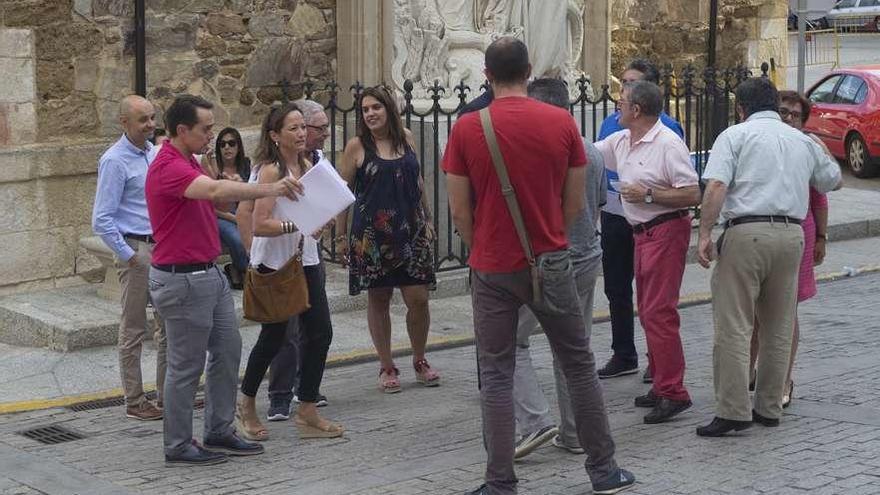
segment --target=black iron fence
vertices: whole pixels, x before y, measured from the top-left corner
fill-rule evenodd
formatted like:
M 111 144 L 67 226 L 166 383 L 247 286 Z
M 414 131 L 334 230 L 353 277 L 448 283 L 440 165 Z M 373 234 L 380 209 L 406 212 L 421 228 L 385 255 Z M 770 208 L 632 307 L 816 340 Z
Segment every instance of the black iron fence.
M 434 241 L 435 267 L 438 272 L 463 267 L 467 260 L 467 250 L 455 233 L 446 199 L 445 182 L 441 169 L 441 161 L 446 142 L 459 111 L 466 103 L 486 89 L 484 84 L 475 89 L 462 82 L 453 88 L 445 88 L 436 83 L 427 89 L 428 100 L 415 101 L 413 97 L 413 82 L 405 81 L 401 104 L 403 120 L 415 137 L 417 154 L 433 208 L 436 237 Z M 665 111 L 682 125 L 696 171 L 701 174 L 713 143 L 719 132 L 738 121 L 733 102 L 733 93 L 738 84 L 753 74 L 747 67 L 720 69 L 710 67 L 700 70 L 687 65 L 678 74 L 669 67 L 662 69 L 660 85 L 665 94 Z M 322 85 L 311 81 L 292 83 L 285 80 L 278 85 L 285 101 L 298 96 L 324 101 L 332 131 L 326 154 L 335 167 L 344 145 L 357 131 L 360 95 L 366 86 L 357 83 L 346 89 L 333 82 Z M 587 78 L 583 77 L 575 81 L 570 109 L 583 136 L 595 141 L 603 120 L 615 110 L 616 100 L 607 84 L 594 89 Z M 325 240 L 321 245 L 327 261 L 336 260 L 336 247 L 333 240 Z M 769 64 L 761 66 L 761 76 L 768 77 Z M 351 104 L 340 104 L 343 95 Z

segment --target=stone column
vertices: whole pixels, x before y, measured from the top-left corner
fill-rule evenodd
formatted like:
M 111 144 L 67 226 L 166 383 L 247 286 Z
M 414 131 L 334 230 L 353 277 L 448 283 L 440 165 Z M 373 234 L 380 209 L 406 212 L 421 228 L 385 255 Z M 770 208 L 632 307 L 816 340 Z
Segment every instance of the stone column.
M 783 86 L 785 81 L 784 66 L 788 66 L 788 38 L 787 21 L 789 2 L 785 0 L 764 0 L 758 8 L 758 15 L 750 19 L 752 26 L 749 39 L 746 45 L 745 63 L 748 68 L 759 68 L 763 62 L 770 63 L 772 57 L 780 73 L 780 77 L 774 77 L 774 81 Z
M 31 143 L 35 140 L 37 130 L 35 104 L 36 94 L 34 53 L 34 45 L 32 31 L 28 29 L 0 29 L 0 74 L 4 74 L 0 79 L 0 146 L 14 145 Z
M 591 78 L 592 86 L 596 89 L 609 82 L 610 68 L 611 20 L 611 0 L 593 0 L 585 2 L 584 19 L 584 42 L 581 68 Z
M 348 0 L 337 3 L 337 80 L 340 87 L 340 105 L 348 105 L 351 101 L 349 87 L 357 81 L 367 85 L 391 81 L 390 67 L 392 62 L 393 22 L 393 0 Z

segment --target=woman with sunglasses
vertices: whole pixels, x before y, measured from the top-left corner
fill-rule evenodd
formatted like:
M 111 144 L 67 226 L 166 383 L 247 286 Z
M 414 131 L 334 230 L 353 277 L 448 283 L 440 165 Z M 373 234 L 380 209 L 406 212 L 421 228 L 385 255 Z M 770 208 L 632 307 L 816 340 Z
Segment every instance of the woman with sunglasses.
M 826 252 L 828 213 L 828 202 L 825 195 L 810 187 L 808 210 L 802 225 L 804 233 L 804 248 L 799 272 L 797 302 L 802 302 L 815 296 L 817 292 L 814 270 L 814 266 L 820 265 L 824 260 Z M 780 104 L 778 112 L 783 121 L 794 128 L 801 130 L 809 117 L 811 109 L 810 101 L 795 91 L 779 91 Z M 782 403 L 782 408 L 787 408 L 791 403 L 794 385 L 792 378 L 793 366 L 798 347 L 799 335 L 799 324 L 796 316 L 795 321 L 791 352 Z M 750 357 L 752 374 L 750 389 L 755 390 L 755 368 L 759 347 L 757 334 L 759 330 L 756 322 L 752 337 Z M 816 135 L 809 134 L 827 153 L 831 155 L 826 146 Z
M 247 182 L 250 175 L 250 160 L 245 156 L 241 136 L 235 128 L 227 127 L 222 130 L 214 141 L 214 153 L 208 152 L 201 157 L 200 163 L 205 173 L 212 178 Z M 241 290 L 243 286 L 243 277 L 248 264 L 248 254 L 238 230 L 236 218 L 237 202 L 215 204 L 215 213 L 218 219 L 218 227 L 221 243 L 228 251 L 232 260 L 231 265 L 226 265 L 225 270 L 227 276 L 233 289 Z
M 350 294 L 355 295 L 366 289 L 368 293 L 368 327 L 381 364 L 377 385 L 385 393 L 400 392 L 399 372 L 392 361 L 390 306 L 394 288 L 399 288 L 407 309 L 406 322 L 413 353 L 413 365 L 418 383 L 428 387 L 439 385 L 441 376 L 424 359 L 429 325 L 428 289 L 435 284 L 432 243 L 434 236 L 430 211 L 411 132 L 404 127 L 394 99 L 386 88 L 378 86 L 363 90 L 358 117 L 358 135 L 346 144 L 340 168 L 341 175 L 355 193 L 350 235 L 345 235 L 348 230 L 348 210 L 344 211 L 338 218 L 337 224 L 343 233 L 336 240 L 343 258 L 347 256 L 350 269 Z

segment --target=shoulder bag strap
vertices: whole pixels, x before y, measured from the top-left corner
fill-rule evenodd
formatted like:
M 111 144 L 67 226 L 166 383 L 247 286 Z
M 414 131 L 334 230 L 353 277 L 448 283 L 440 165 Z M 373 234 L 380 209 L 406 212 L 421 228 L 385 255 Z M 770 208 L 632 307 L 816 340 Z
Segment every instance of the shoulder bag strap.
M 519 239 L 526 256 L 533 278 L 533 294 L 535 301 L 540 300 L 540 285 L 534 279 L 537 273 L 536 268 L 536 261 L 530 243 L 528 234 L 515 192 L 510 181 L 506 165 L 499 147 L 489 111 L 489 107 L 479 110 L 483 130 L 496 172 L 501 184 L 501 191 L 508 207 L 509 212 L 513 220 Z

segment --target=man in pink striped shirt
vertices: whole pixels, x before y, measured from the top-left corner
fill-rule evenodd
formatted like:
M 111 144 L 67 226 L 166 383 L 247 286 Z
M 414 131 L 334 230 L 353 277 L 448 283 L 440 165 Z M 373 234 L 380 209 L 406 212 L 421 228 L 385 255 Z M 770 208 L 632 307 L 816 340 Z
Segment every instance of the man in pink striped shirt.
M 653 386 L 648 393 L 635 399 L 635 406 L 653 408 L 644 418 L 645 423 L 652 424 L 666 421 L 693 405 L 683 383 L 685 361 L 679 332 L 680 322 L 677 307 L 690 237 L 690 218 L 687 208 L 700 202 L 700 193 L 697 175 L 690 161 L 688 150 L 682 139 L 660 121 L 663 104 L 662 92 L 656 84 L 645 81 L 634 81 L 625 84 L 619 101 L 620 123 L 626 129 L 596 143 L 605 158 L 606 168 L 618 173 L 621 183 L 616 187 L 621 193 L 624 216 L 633 227 L 635 244 L 635 272 L 639 318 L 646 335 L 650 365 L 653 372 Z

